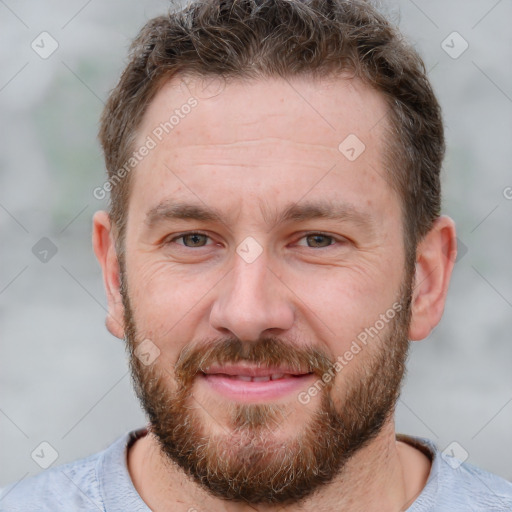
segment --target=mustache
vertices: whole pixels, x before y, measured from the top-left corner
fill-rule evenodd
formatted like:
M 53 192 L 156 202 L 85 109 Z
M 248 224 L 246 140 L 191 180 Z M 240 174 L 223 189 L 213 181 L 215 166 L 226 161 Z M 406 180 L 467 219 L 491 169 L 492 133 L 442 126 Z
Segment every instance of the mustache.
M 237 338 L 223 338 L 184 347 L 178 357 L 175 367 L 175 378 L 184 385 L 190 384 L 197 374 L 204 372 L 211 365 L 218 365 L 233 364 L 243 362 L 255 364 L 260 367 L 273 367 L 286 366 L 298 373 L 314 373 L 320 377 L 334 366 L 334 359 L 323 350 L 309 345 L 303 346 L 273 337 L 266 337 L 253 342 L 244 342 Z

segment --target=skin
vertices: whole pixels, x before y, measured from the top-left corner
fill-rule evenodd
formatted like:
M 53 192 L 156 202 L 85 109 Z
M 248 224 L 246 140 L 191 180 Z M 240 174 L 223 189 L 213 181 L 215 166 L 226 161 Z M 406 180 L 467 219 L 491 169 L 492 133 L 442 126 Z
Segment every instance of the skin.
M 404 253 L 400 199 L 384 178 L 383 143 L 386 106 L 382 96 L 355 79 L 338 78 L 333 81 L 267 79 L 249 82 L 228 82 L 173 79 L 164 86 L 150 104 L 140 128 L 137 145 L 193 95 L 199 103 L 133 170 L 125 244 L 125 257 L 130 296 L 139 332 L 161 351 L 156 364 L 172 369 L 182 348 L 195 341 L 229 335 L 250 341 L 268 333 L 300 344 L 308 342 L 335 356 L 343 355 L 357 335 L 393 305 L 404 276 Z M 419 450 L 396 440 L 392 416 L 378 436 L 349 460 L 343 477 L 326 485 L 303 503 L 301 510 L 404 511 L 422 490 L 430 472 L 430 462 Z M 299 510 L 295 507 L 250 506 L 214 498 L 175 467 L 164 462 L 155 438 L 149 435 L 137 441 L 128 454 L 128 466 L 135 488 L 152 510 L 207 510 L 212 511 Z M 409 340 L 421 340 L 428 335 L 441 319 L 456 252 L 454 221 L 442 215 L 418 246 Z M 94 214 L 93 246 L 102 267 L 109 308 L 107 327 L 114 336 L 124 338 L 124 320 L 114 233 L 107 212 Z M 350 204 L 372 220 L 366 225 L 350 220 L 309 219 L 276 225 L 271 221 L 289 205 L 322 200 Z M 163 201 L 191 203 L 218 209 L 223 221 L 165 220 L 148 227 L 148 212 Z M 194 389 L 199 414 L 212 433 L 226 429 L 224 411 L 230 401 L 198 382 Z M 284 441 L 294 435 L 319 404 L 314 396 L 306 408 L 292 396 L 279 399 L 289 413 L 273 434 Z M 364 350 L 335 378 L 332 394 L 342 398 L 345 384 L 362 373 L 367 355 Z M 349 134 L 356 134 L 367 148 L 355 161 L 349 161 L 337 148 Z M 238 245 L 250 235 L 264 250 L 256 260 L 249 264 L 235 252 Z M 204 247 L 186 247 L 178 235 L 199 230 L 210 237 Z M 326 247 L 315 247 L 306 235 L 319 233 L 334 237 Z M 173 389 L 172 370 L 167 384 Z

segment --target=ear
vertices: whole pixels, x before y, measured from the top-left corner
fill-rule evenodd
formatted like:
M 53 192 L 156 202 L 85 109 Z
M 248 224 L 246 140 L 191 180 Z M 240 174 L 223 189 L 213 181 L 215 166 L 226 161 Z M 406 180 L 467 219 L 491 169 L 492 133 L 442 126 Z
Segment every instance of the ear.
M 107 297 L 108 305 L 108 314 L 106 320 L 106 326 L 110 333 L 120 339 L 124 339 L 124 310 L 120 290 L 120 272 L 110 218 L 107 212 L 103 211 L 97 211 L 93 218 L 93 231 L 92 240 L 94 251 L 102 269 L 103 275 L 103 279 Z
M 409 332 L 409 340 L 420 340 L 426 338 L 439 322 L 443 313 L 449 284 L 457 252 L 456 234 L 454 221 L 449 216 L 441 216 L 434 222 L 433 226 L 418 245 L 416 256 L 416 267 L 413 292 L 412 293 L 412 314 Z

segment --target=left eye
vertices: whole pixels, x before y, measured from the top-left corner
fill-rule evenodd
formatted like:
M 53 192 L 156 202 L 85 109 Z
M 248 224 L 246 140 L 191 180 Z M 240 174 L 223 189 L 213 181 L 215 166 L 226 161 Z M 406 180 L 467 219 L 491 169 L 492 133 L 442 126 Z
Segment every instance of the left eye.
M 313 248 L 320 248 L 327 247 L 331 245 L 335 242 L 335 238 L 329 235 L 318 233 L 309 234 L 304 236 L 299 240 L 306 240 L 307 246 Z M 298 245 L 303 245 L 302 243 Z

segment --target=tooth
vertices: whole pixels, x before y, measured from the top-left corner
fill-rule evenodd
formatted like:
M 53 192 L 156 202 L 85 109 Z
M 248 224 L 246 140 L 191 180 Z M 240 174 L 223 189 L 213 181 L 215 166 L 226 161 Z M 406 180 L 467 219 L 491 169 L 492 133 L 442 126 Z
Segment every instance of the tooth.
M 263 382 L 268 381 L 270 380 L 270 376 L 263 376 L 259 377 L 253 377 L 252 380 L 254 382 Z
M 251 376 L 241 375 L 237 375 L 236 378 L 240 380 L 250 382 L 251 380 Z
M 271 375 L 271 379 L 273 380 L 277 380 L 283 378 L 285 374 L 281 373 L 279 374 L 275 374 Z

